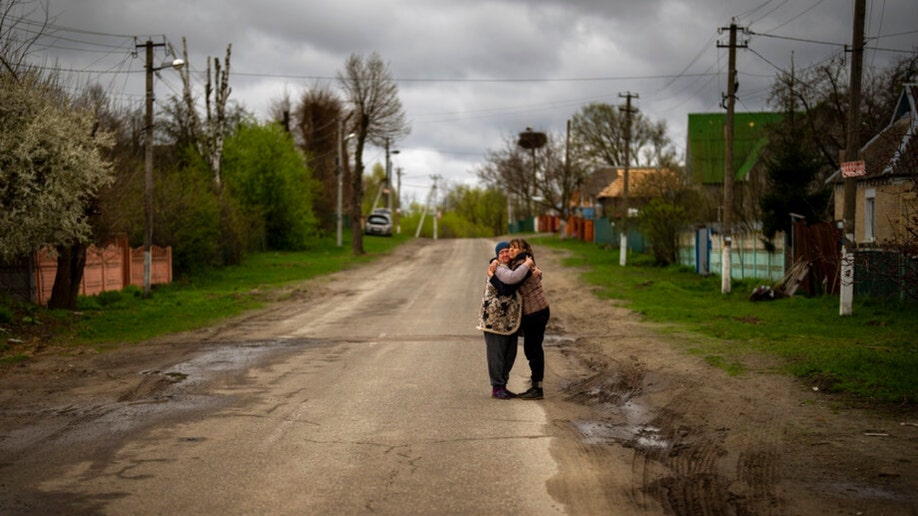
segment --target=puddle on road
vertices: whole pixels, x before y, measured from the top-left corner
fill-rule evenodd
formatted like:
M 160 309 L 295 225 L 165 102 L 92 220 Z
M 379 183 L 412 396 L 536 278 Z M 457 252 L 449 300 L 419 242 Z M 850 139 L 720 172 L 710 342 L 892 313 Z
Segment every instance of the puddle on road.
M 560 345 L 573 343 L 577 340 L 575 337 L 558 335 L 548 334 L 544 335 L 543 346 L 556 346 Z
M 639 450 L 657 450 L 669 447 L 670 443 L 661 434 L 661 429 L 646 423 L 650 416 L 650 411 L 643 405 L 630 401 L 616 408 L 614 420 L 608 421 L 575 421 L 571 423 L 578 430 L 584 443 L 589 444 L 618 444 Z
M 70 406 L 58 410 L 60 414 L 80 420 L 79 426 L 72 426 L 68 432 L 56 435 L 55 439 L 62 443 L 90 442 L 119 434 L 124 434 L 141 427 L 148 426 L 158 419 L 168 417 L 180 417 L 196 411 L 213 410 L 232 402 L 229 397 L 196 388 L 213 380 L 216 375 L 241 372 L 268 359 L 274 354 L 290 350 L 305 343 L 301 341 L 273 341 L 218 344 L 212 349 L 203 351 L 187 361 L 166 368 L 137 372 L 145 378 L 130 392 L 124 393 L 119 401 L 109 404 L 99 404 L 80 406 Z M 24 443 L 30 440 L 23 438 Z
M 180 384 L 185 388 L 205 382 L 216 373 L 244 370 L 248 368 L 267 353 L 288 347 L 286 343 L 275 341 L 265 341 L 263 342 L 254 342 L 239 346 L 220 346 L 205 352 L 187 361 L 175 365 L 164 371 L 142 371 L 142 375 L 159 375 L 163 376 L 173 383 Z

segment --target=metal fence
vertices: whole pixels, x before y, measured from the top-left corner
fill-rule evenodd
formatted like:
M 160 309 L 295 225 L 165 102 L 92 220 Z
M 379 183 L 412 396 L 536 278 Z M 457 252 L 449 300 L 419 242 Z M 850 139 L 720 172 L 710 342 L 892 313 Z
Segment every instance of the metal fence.
M 764 246 L 761 233 L 741 233 L 733 235 L 733 243 L 730 256 L 731 274 L 732 279 L 759 279 L 774 282 L 780 280 L 785 274 L 784 236 L 781 232 L 775 237 L 775 252 L 769 252 Z M 677 255 L 680 264 L 694 268 L 700 274 L 717 273 L 722 270 L 722 242 L 720 238 L 712 238 L 711 228 L 704 227 L 694 231 L 687 231 L 680 233 Z
M 904 255 L 898 252 L 878 249 L 859 249 L 855 254 L 854 291 L 855 297 L 866 297 L 886 300 L 913 301 L 918 301 L 918 258 Z

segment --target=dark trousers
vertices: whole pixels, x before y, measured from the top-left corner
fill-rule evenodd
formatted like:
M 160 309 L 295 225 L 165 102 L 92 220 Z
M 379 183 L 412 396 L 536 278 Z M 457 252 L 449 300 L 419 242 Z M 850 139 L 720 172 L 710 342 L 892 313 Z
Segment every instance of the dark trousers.
M 484 332 L 484 336 L 486 345 L 486 352 L 489 375 L 491 384 L 493 388 L 505 387 L 509 380 L 511 368 L 513 367 L 516 358 L 518 345 L 518 338 L 517 334 L 509 335 L 502 335 L 486 332 Z
M 546 327 L 550 316 L 550 309 L 546 308 L 537 312 L 522 317 L 521 328 L 523 332 L 524 344 L 524 353 L 529 363 L 532 382 L 541 382 L 544 378 L 544 365 L 545 367 L 543 344 Z

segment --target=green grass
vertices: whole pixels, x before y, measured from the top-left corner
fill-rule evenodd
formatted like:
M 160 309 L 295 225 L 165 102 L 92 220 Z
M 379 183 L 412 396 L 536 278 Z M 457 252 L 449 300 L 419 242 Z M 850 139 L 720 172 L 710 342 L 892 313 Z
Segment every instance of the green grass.
M 860 400 L 912 404 L 918 402 L 918 307 L 856 299 L 852 316 L 839 317 L 839 299 L 835 296 L 811 298 L 800 296 L 772 301 L 752 302 L 748 298 L 754 288 L 763 281 L 733 281 L 730 294 L 722 294 L 720 276 L 703 277 L 684 267 L 661 268 L 652 265 L 646 256 L 630 257 L 626 267 L 619 266 L 619 251 L 577 241 L 544 237 L 532 240 L 537 244 L 567 249 L 571 253 L 565 265 L 585 267 L 584 279 L 600 287 L 597 296 L 619 301 L 648 320 L 660 324 L 663 332 L 690 336 L 686 350 L 733 374 L 742 374 L 752 367 L 761 367 L 762 357 L 777 371 L 797 376 L 824 390 L 854 395 Z
M 918 307 L 856 300 L 853 316 L 839 317 L 837 297 L 806 298 L 801 296 L 775 301 L 753 303 L 747 299 L 757 282 L 734 282 L 730 294 L 721 294 L 719 276 L 703 277 L 681 267 L 655 268 L 645 256 L 630 257 L 627 267 L 619 267 L 618 251 L 570 240 L 543 237 L 532 239 L 535 245 L 549 245 L 571 251 L 564 265 L 583 267 L 585 280 L 601 287 L 597 296 L 617 300 L 657 325 L 660 331 L 677 335 L 685 350 L 734 375 L 763 369 L 796 376 L 821 389 L 852 395 L 862 400 L 915 405 L 918 394 Z M 293 288 L 299 281 L 334 272 L 378 258 L 410 238 L 407 234 L 390 238 L 364 237 L 366 256 L 354 257 L 350 250 L 350 235 L 346 232 L 342 248 L 336 247 L 334 237 L 317 240 L 304 252 L 262 253 L 249 256 L 242 265 L 220 269 L 154 288 L 152 297 L 144 299 L 136 287 L 80 299 L 79 312 L 50 311 L 0 302 L 0 363 L 28 360 L 27 344 L 11 344 L 13 339 L 27 343 L 37 334 L 46 345 L 104 349 L 141 342 L 156 336 L 204 327 L 251 309 L 260 308 L 275 298 L 280 287 Z

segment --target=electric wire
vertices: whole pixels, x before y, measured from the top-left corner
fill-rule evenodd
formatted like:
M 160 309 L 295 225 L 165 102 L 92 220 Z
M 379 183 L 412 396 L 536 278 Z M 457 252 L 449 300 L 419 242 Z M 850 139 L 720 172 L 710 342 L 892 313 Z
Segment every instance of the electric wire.
M 779 4 L 769 11 L 763 14 L 756 19 L 751 21 L 749 25 L 753 24 L 765 18 L 781 7 L 786 4 L 790 0 L 784 0 Z
M 755 14 L 759 10 L 764 8 L 774 0 L 767 0 L 758 6 L 746 11 L 737 16 L 738 19 L 744 19 L 750 17 Z M 781 5 L 787 1 L 785 0 Z
M 764 32 L 768 33 L 778 29 L 800 18 L 811 11 L 818 6 L 826 0 L 817 0 L 814 4 L 797 15 L 774 27 Z

